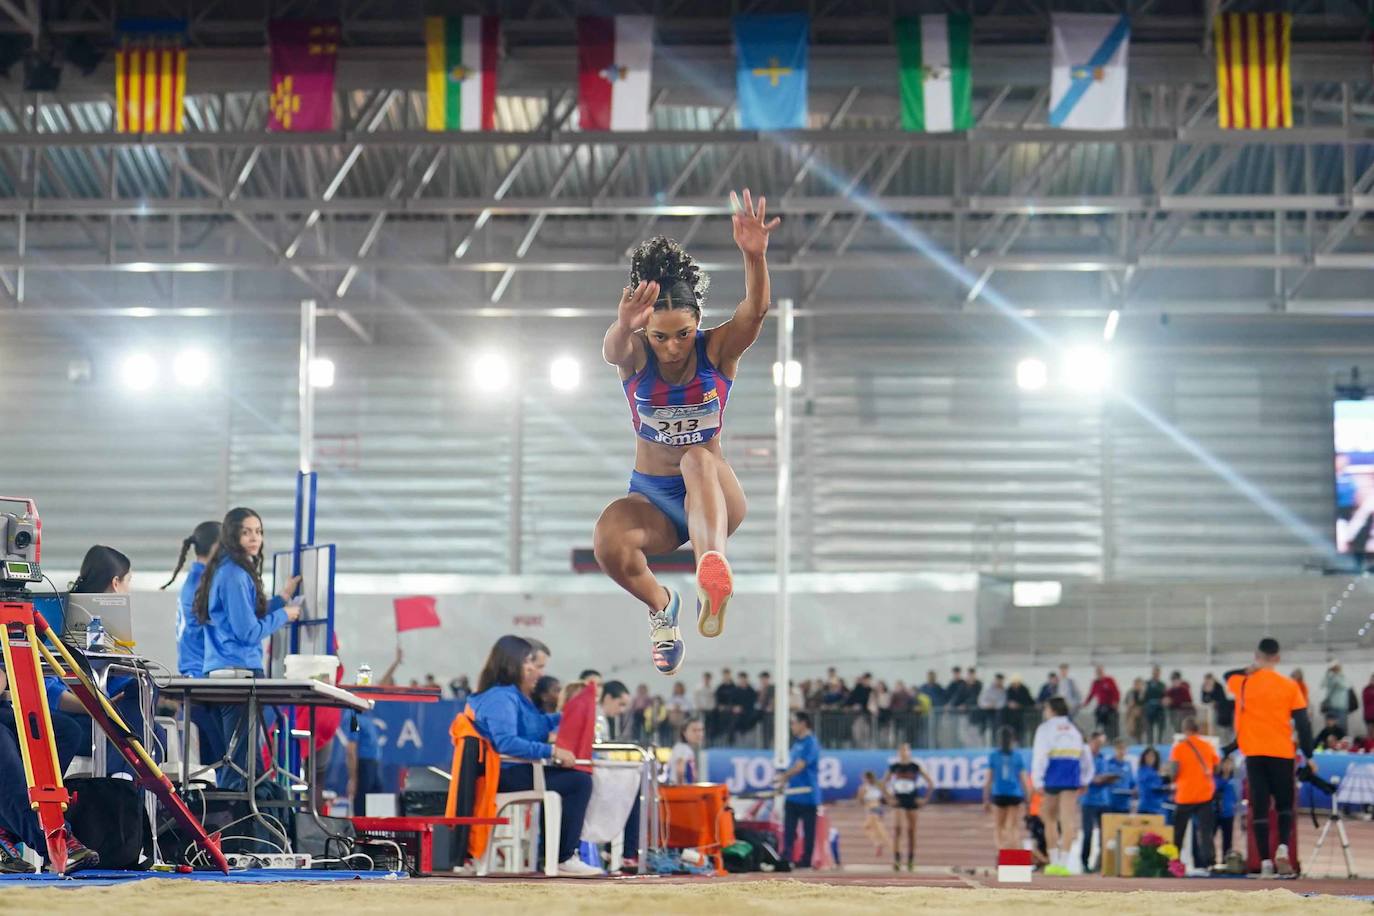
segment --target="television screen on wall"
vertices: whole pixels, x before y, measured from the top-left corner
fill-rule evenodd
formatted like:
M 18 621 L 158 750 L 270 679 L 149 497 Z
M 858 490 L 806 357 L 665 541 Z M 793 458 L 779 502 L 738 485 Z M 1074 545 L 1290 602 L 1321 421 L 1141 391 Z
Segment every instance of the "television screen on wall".
M 1339 400 L 1334 403 L 1334 420 L 1336 519 L 1336 546 L 1339 552 L 1361 554 L 1368 552 L 1367 544 L 1371 535 L 1371 523 L 1374 519 L 1374 400 Z

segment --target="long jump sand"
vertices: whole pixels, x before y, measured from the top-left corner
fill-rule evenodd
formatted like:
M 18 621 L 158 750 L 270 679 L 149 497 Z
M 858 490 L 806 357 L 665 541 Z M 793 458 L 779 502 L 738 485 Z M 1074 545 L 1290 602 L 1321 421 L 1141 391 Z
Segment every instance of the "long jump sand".
M 184 916 L 189 913 L 219 913 L 403 914 L 407 916 L 435 913 L 604 916 L 626 912 L 725 916 L 737 913 L 792 915 L 837 913 L 882 916 L 912 913 L 986 916 L 990 913 L 1097 914 L 1104 916 L 1158 916 L 1165 913 L 1214 914 L 1370 914 L 1370 903 L 1333 897 L 1304 898 L 1286 890 L 1197 892 L 1137 891 L 1128 893 L 842 886 L 784 880 L 666 884 L 647 882 L 498 882 L 434 880 L 316 884 L 239 885 L 153 879 L 115 887 L 70 888 L 7 888 L 0 896 L 0 912 L 57 914 L 132 913 L 142 916 Z

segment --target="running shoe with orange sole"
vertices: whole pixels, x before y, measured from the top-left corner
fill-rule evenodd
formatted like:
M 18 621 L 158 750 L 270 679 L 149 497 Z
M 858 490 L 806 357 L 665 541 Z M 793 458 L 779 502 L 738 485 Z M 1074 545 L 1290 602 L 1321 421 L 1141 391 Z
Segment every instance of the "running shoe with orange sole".
M 719 636 L 723 630 L 725 611 L 733 591 L 733 575 L 727 559 L 719 551 L 707 551 L 702 556 L 697 568 L 696 576 L 698 587 L 698 631 L 703 637 L 712 638 Z

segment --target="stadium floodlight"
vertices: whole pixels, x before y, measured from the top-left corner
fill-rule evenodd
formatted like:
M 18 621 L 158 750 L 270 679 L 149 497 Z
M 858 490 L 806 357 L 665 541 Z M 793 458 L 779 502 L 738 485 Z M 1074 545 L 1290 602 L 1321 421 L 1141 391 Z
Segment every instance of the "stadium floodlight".
M 1043 389 L 1048 381 L 1048 368 L 1042 360 L 1032 357 L 1028 357 L 1021 360 L 1016 366 L 1016 377 L 1017 385 L 1021 390 L 1031 392 Z
M 1107 316 L 1103 331 L 1103 337 L 1104 341 L 1110 343 L 1115 337 L 1118 327 L 1120 319 L 1120 311 L 1116 309 L 1112 309 Z
M 1107 354 L 1097 347 L 1081 346 L 1072 349 L 1066 354 L 1061 367 L 1061 377 L 1064 385 L 1071 390 L 1087 394 L 1098 393 L 1108 386 L 1112 375 L 1111 362 Z
M 311 361 L 309 368 L 309 377 L 311 388 L 332 388 L 335 382 L 336 370 L 334 362 L 327 358 L 316 358 Z
M 473 363 L 474 382 L 480 390 L 491 393 L 502 391 L 509 386 L 512 380 L 512 370 L 507 358 L 497 352 L 488 352 L 480 355 Z
M 132 391 L 146 391 L 150 389 L 156 384 L 158 376 L 158 366 L 154 359 L 146 353 L 138 352 L 126 357 L 121 366 L 120 376 L 125 387 Z
M 550 382 L 553 388 L 560 391 L 573 391 L 580 385 L 580 365 L 576 359 L 569 357 L 559 357 L 550 364 Z
M 209 357 L 204 351 L 197 349 L 186 349 L 177 354 L 173 363 L 173 375 L 179 385 L 189 388 L 196 388 L 203 387 L 209 379 L 211 372 L 211 363 Z
M 780 362 L 774 362 L 772 367 L 773 381 L 775 387 L 781 385 L 785 377 L 786 386 L 790 389 L 798 389 L 802 383 L 802 364 L 796 360 L 788 360 L 785 373 Z

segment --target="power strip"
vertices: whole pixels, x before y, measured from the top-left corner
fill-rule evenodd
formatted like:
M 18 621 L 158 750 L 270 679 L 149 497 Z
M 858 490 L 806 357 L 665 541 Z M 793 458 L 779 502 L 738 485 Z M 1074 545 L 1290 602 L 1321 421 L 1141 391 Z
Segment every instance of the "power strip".
M 228 853 L 225 857 L 230 869 L 268 869 L 287 870 L 308 869 L 312 868 L 312 857 L 308 854 L 286 854 L 265 852 L 252 854 Z

